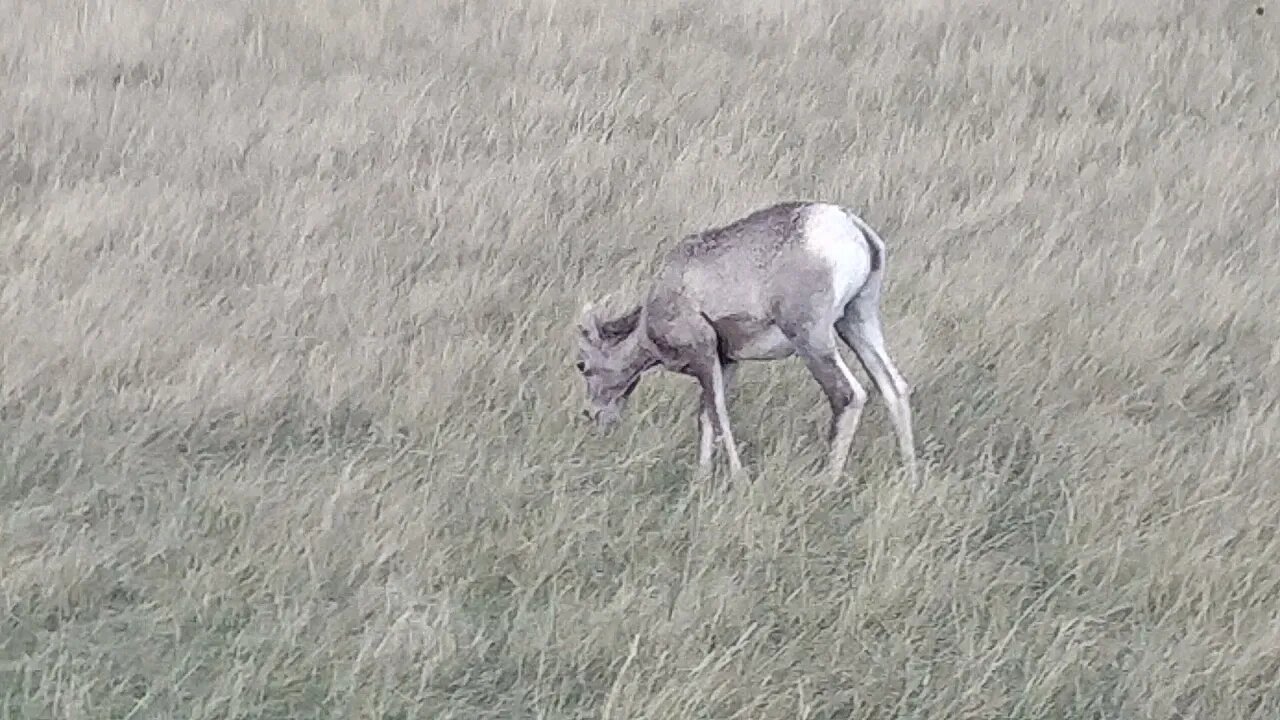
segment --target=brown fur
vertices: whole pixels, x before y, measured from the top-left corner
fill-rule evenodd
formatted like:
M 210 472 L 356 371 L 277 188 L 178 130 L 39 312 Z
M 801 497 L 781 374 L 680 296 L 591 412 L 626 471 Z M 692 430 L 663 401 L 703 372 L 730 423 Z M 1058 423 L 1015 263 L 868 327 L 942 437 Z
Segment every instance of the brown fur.
M 823 389 L 833 411 L 831 430 L 833 472 L 839 473 L 867 394 L 851 375 L 835 347 L 837 336 L 853 349 L 890 406 L 903 456 L 914 465 L 907 385 L 884 350 L 879 315 L 885 256 L 883 241 L 849 210 L 822 203 L 786 202 L 761 209 L 731 223 L 685 237 L 665 256 L 644 301 L 617 318 L 601 319 L 588 307 L 582 318 L 579 369 L 586 377 L 591 404 L 588 414 L 604 427 L 615 423 L 641 372 L 657 366 L 697 378 L 702 388 L 700 465 L 709 463 L 708 434 L 713 432 L 723 440 L 735 473 L 742 469 L 729 427 L 724 395 L 735 365 L 741 361 L 781 359 L 798 353 Z

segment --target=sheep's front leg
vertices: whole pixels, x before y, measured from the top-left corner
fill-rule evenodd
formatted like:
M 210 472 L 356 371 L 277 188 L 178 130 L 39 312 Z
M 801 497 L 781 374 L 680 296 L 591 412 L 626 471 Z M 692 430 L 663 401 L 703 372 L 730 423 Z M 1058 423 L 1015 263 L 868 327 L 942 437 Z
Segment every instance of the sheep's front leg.
M 720 438 L 724 445 L 728 457 L 731 474 L 735 477 L 740 477 L 743 473 L 743 468 L 730 427 L 725 396 L 725 373 L 718 358 L 712 357 L 705 362 L 703 367 L 697 369 L 696 375 L 702 388 L 701 398 L 703 415 L 710 414 L 711 428 Z
M 714 408 L 708 405 L 704 400 L 700 400 L 700 408 L 698 417 L 700 433 L 698 462 L 699 466 L 699 477 L 704 478 L 710 475 L 714 453 L 715 436 L 713 416 Z
M 742 476 L 743 468 L 730 427 L 726 404 L 726 387 L 732 374 L 731 363 L 721 363 L 715 327 L 705 315 L 676 298 L 668 304 L 658 303 L 651 307 L 646 320 L 646 333 L 658 352 L 658 356 L 668 368 L 696 379 L 701 387 L 699 421 L 701 434 L 699 451 L 700 475 L 708 468 L 715 449 L 714 436 L 719 436 L 727 452 L 731 471 L 734 476 Z
M 707 403 L 707 394 L 703 392 L 700 399 L 699 422 L 700 435 L 699 448 L 699 475 L 705 477 L 710 474 L 713 460 L 716 440 L 721 438 L 716 429 L 716 416 L 717 412 L 713 395 L 711 403 Z M 735 364 L 721 364 L 721 373 L 723 393 L 727 396 L 736 368 Z

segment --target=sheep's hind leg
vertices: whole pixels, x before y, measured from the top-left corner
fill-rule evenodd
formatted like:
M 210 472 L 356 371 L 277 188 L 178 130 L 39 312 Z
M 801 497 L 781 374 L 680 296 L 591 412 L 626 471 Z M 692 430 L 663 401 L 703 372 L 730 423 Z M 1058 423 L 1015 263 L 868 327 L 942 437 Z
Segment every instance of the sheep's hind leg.
M 841 478 L 854 435 L 857 429 L 867 397 L 866 391 L 853 376 L 837 350 L 833 330 L 828 326 L 825 331 L 813 330 L 806 333 L 788 333 L 789 338 L 828 398 L 832 411 L 832 419 L 828 435 L 830 443 L 829 471 L 834 482 Z
M 918 482 L 912 423 L 912 411 L 909 403 L 910 387 L 893 362 L 885 346 L 877 304 L 874 297 L 855 298 L 846 309 L 844 316 L 837 321 L 835 327 L 842 340 L 852 349 L 884 399 L 897 437 L 900 454 L 913 482 Z

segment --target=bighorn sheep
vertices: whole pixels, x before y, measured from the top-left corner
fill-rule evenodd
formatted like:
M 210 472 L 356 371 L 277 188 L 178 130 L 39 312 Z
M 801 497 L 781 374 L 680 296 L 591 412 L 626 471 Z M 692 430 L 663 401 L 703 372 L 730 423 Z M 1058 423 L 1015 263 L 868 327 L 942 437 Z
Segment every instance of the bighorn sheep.
M 785 202 L 761 209 L 727 225 L 686 236 L 666 255 L 644 301 L 616 318 L 600 318 L 588 302 L 580 321 L 580 352 L 576 367 L 585 379 L 590 408 L 583 413 L 603 430 L 614 425 L 644 371 L 658 367 L 694 377 L 701 385 L 699 476 L 709 472 L 717 436 L 723 442 L 733 476 L 742 475 L 742 465 L 729 423 L 725 397 L 738 361 L 773 360 L 799 355 L 826 394 L 832 409 L 829 466 L 834 481 L 840 477 L 868 394 L 851 373 L 836 347 L 837 335 L 852 349 L 886 402 L 903 460 L 914 477 L 915 465 L 909 386 L 888 355 L 882 334 L 880 308 L 886 256 L 884 241 L 854 213 L 839 205 L 814 202 Z

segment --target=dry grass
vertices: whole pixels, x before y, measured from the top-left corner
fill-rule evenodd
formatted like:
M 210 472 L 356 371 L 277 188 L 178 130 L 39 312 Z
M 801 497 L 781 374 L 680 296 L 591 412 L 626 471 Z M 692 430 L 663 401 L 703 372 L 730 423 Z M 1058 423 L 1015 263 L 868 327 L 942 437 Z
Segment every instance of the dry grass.
M 674 0 L 497 2 L 0 0 L 0 571 L 0 717 L 739 718 L 1272 718 L 1280 715 L 1280 451 L 1280 289 L 1278 12 L 1257 16 L 1251 3 L 1136 0 L 831 2 L 724 4 L 698 12 Z M 731 409 L 755 485 L 723 489 L 690 484 L 697 435 L 692 384 L 666 375 L 644 382 L 620 433 L 592 438 L 575 423 L 582 396 L 568 354 L 580 302 L 609 290 L 636 293 L 651 262 L 679 235 L 790 197 L 841 200 L 860 210 L 891 243 L 887 320 L 891 346 L 912 383 L 928 483 L 918 494 L 902 484 L 885 413 L 874 403 L 857 437 L 847 483 L 832 487 L 819 472 L 828 409 L 798 361 L 744 368 Z

